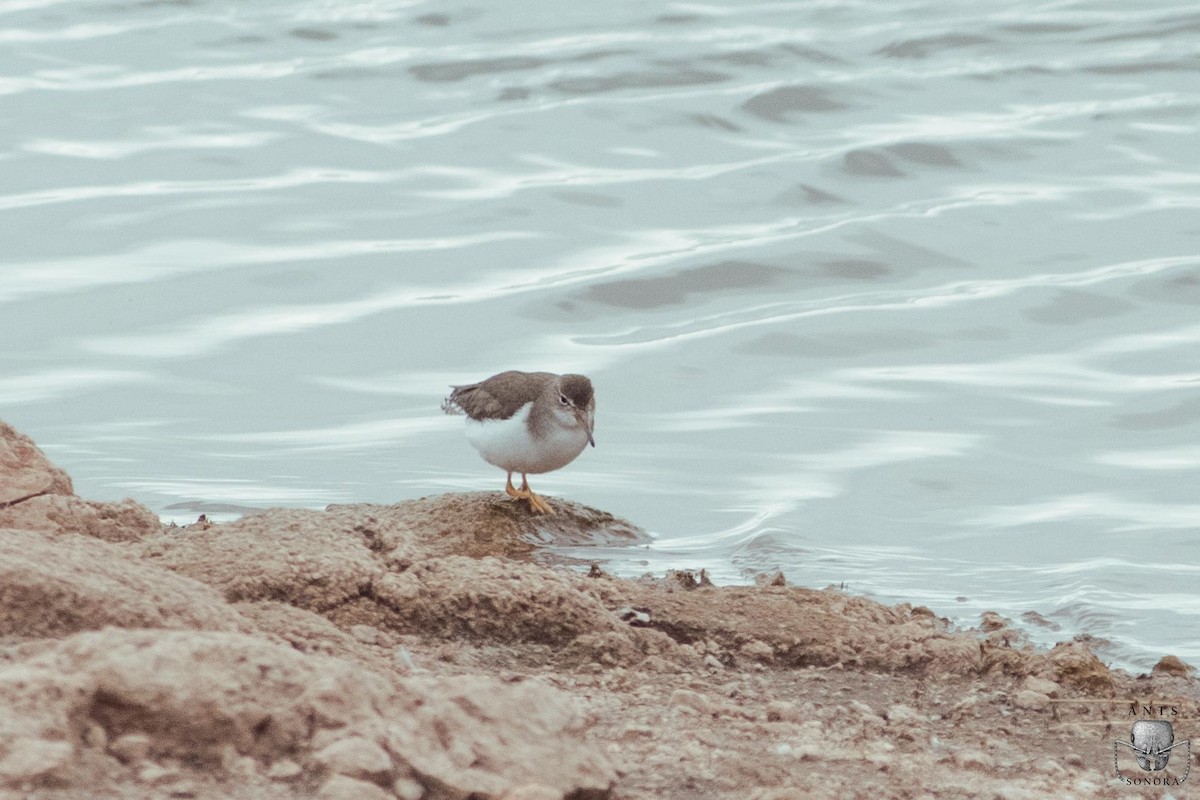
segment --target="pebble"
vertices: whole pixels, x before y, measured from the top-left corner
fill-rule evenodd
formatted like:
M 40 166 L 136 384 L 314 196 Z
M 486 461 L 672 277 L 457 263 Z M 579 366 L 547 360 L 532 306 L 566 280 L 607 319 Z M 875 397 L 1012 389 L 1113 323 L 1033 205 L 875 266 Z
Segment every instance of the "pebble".
M 857 711 L 864 716 L 877 716 L 869 705 L 859 700 L 852 700 L 849 704 L 850 708 Z
M 907 724 L 922 724 L 926 721 L 922 714 L 910 706 L 903 704 L 894 704 L 888 707 L 886 714 L 888 722 L 892 724 L 906 725 Z
M 647 725 L 635 724 L 630 724 L 625 727 L 618 736 L 623 741 L 628 741 L 643 738 L 653 738 L 655 731 L 653 728 Z
M 284 781 L 289 780 L 301 774 L 303 770 L 299 764 L 289 759 L 282 759 L 271 765 L 266 774 L 269 779 L 273 780 Z
M 153 763 L 148 763 L 138 771 L 138 780 L 142 783 L 150 785 L 161 785 L 172 782 L 179 778 L 180 774 L 178 769 L 167 767 Z
M 1064 775 L 1067 771 L 1063 766 L 1053 759 L 1038 759 L 1037 764 L 1038 769 L 1045 773 L 1053 775 Z
M 108 741 L 107 731 L 100 725 L 96 723 L 92 723 L 85 728 L 82 734 L 82 740 L 85 745 L 96 749 L 103 750 L 107 747 Z
M 66 765 L 74 754 L 74 748 L 66 741 L 52 741 L 35 738 L 22 737 L 10 742 L 6 754 L 0 762 L 0 776 L 14 782 L 18 782 L 35 778 L 54 771 Z
M 542 784 L 527 784 L 509 789 L 500 796 L 500 800 L 562 800 L 563 792 Z
M 984 770 L 991 770 L 994 766 L 994 759 L 989 755 L 977 750 L 961 750 L 954 754 L 954 761 L 959 767 L 966 768 Z
M 1025 679 L 1023 686 L 1025 689 L 1052 697 L 1058 695 L 1060 688 L 1059 684 L 1051 680 L 1030 676 Z
M 168 796 L 172 797 L 187 798 L 195 797 L 199 791 L 195 782 L 188 780 L 181 780 L 173 783 L 166 789 Z
M 768 722 L 801 722 L 805 718 L 800 707 L 795 702 L 780 700 L 769 702 L 766 708 L 766 717 Z
M 350 630 L 352 636 L 359 641 L 365 644 L 374 645 L 378 643 L 380 636 L 380 631 L 376 628 L 369 625 L 357 624 L 350 626 Z
M 227 770 L 230 774 L 244 779 L 248 778 L 252 778 L 258 774 L 259 768 L 257 761 L 253 757 L 247 756 L 242 756 L 235 759 L 227 766 Z
M 333 742 L 316 753 L 314 759 L 334 773 L 354 777 L 370 777 L 388 772 L 392 767 L 391 758 L 378 744 L 363 737 L 350 737 Z
M 317 793 L 318 800 L 392 800 L 392 796 L 387 792 L 375 784 L 341 775 L 335 775 L 326 782 Z
M 712 705 L 708 698 L 697 692 L 686 689 L 677 689 L 671 693 L 668 703 L 668 707 L 675 707 L 679 706 L 691 709 L 702 714 L 708 714 L 712 713 Z
M 130 764 L 143 761 L 148 757 L 152 741 L 148 735 L 137 733 L 129 733 L 118 737 L 109 744 L 108 749 L 110 753 L 123 763 Z
M 393 793 L 401 800 L 422 800 L 425 794 L 425 789 L 423 785 L 412 777 L 400 777 L 395 780 L 392 787 Z
M 757 661 L 770 662 L 774 657 L 774 650 L 769 644 L 757 639 L 746 643 L 740 647 L 741 654 Z
M 1021 709 L 1036 711 L 1042 711 L 1046 709 L 1050 706 L 1050 698 L 1045 694 L 1027 689 L 1018 692 L 1013 699 L 1014 706 Z

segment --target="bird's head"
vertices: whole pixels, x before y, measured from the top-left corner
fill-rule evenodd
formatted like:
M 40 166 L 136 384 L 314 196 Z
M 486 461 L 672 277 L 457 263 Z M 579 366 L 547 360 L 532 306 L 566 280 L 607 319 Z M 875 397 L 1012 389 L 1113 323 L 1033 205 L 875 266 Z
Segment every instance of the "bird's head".
M 563 374 L 558 382 L 556 401 L 561 408 L 570 412 L 581 427 L 587 431 L 589 443 L 594 447 L 595 443 L 593 435 L 594 427 L 595 399 L 593 387 L 589 377 L 577 374 Z

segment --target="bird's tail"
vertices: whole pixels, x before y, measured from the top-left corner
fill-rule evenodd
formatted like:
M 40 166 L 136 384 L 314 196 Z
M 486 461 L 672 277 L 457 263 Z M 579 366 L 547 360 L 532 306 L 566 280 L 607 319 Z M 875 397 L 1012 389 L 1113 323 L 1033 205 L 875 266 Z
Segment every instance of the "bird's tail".
M 448 396 L 444 398 L 441 404 L 441 408 L 444 413 L 451 415 L 463 415 L 467 413 L 461 403 L 466 398 L 477 388 L 478 384 L 473 385 L 457 386 L 451 386 L 452 391 Z

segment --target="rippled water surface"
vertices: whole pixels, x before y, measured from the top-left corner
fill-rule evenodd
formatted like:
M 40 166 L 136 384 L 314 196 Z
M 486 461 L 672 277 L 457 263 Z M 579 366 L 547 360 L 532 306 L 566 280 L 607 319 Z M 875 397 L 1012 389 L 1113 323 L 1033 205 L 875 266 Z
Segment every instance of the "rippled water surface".
M 392 501 L 450 490 L 501 488 L 504 475 L 481 461 L 438 406 L 446 388 L 510 368 L 587 372 L 598 386 L 597 448 L 533 486 L 628 516 L 659 537 L 651 549 L 608 553 L 618 573 L 702 566 L 728 582 L 780 567 L 792 582 L 921 603 L 966 623 L 988 608 L 1025 620 L 1038 642 L 1086 633 L 1107 641 L 1106 657 L 1142 669 L 1166 651 L 1200 662 L 1200 15 L 1191 2 L 1041 2 L 489 3 L 311 0 L 213 1 L 0 0 L 0 416 L 34 436 L 92 498 L 134 497 L 170 519 L 263 506 Z

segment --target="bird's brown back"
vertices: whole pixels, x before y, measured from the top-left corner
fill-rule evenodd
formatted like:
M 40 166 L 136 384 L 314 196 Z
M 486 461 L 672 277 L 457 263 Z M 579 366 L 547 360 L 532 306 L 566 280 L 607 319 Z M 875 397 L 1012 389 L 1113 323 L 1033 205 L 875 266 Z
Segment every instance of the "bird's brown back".
M 545 390 L 546 380 L 556 377 L 551 373 L 540 372 L 530 373 L 512 370 L 494 375 L 479 383 L 454 387 L 449 396 L 443 401 L 442 408 L 447 413 L 464 413 L 473 420 L 509 419 L 524 405 L 535 400 Z

